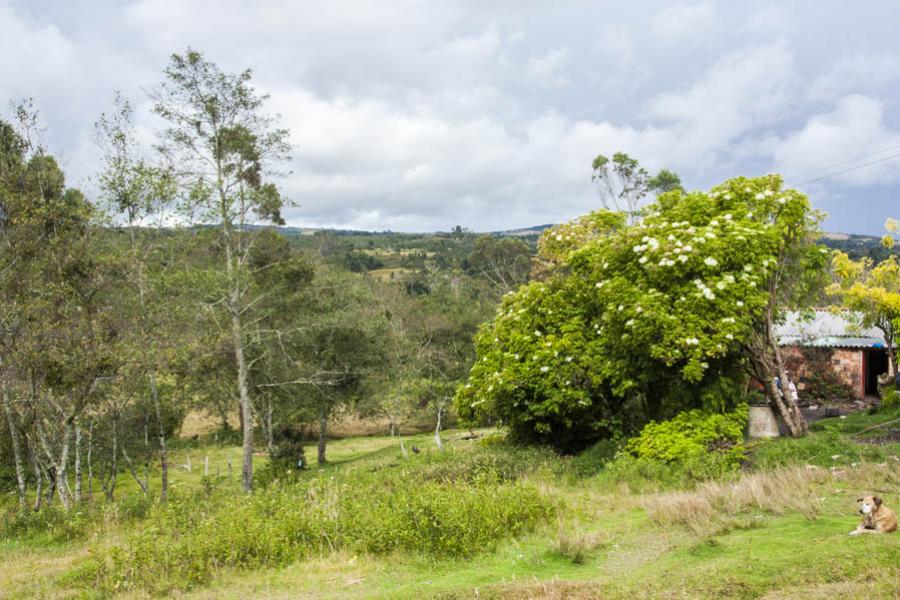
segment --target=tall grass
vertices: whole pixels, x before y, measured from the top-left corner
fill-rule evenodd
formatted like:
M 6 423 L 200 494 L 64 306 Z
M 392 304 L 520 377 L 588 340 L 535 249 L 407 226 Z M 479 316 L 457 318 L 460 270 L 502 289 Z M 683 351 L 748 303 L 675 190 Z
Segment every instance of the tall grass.
M 517 470 L 511 463 L 489 458 L 461 461 L 469 467 L 454 467 L 443 459 L 428 460 L 418 468 L 387 468 L 374 473 L 360 473 L 340 478 L 318 478 L 296 484 L 275 486 L 249 496 L 195 495 L 176 498 L 151 513 L 143 528 L 115 547 L 95 549 L 91 558 L 69 575 L 69 582 L 106 591 L 140 588 L 159 595 L 204 584 L 220 569 L 248 569 L 283 565 L 296 560 L 346 550 L 376 554 L 407 552 L 443 557 L 464 557 L 492 550 L 499 541 L 531 530 L 555 513 L 554 503 L 532 484 L 515 480 Z
M 816 494 L 816 486 L 839 479 L 862 485 L 883 484 L 896 484 L 900 479 L 900 463 L 879 465 L 866 464 L 857 468 L 829 470 L 813 466 L 786 468 L 744 475 L 734 482 L 705 482 L 697 485 L 693 491 L 664 493 L 643 498 L 642 503 L 651 519 L 658 524 L 681 524 L 698 533 L 707 533 L 729 529 L 737 525 L 736 516 L 754 510 L 779 515 L 791 512 L 799 513 L 812 520 L 817 518 L 823 510 L 822 499 Z

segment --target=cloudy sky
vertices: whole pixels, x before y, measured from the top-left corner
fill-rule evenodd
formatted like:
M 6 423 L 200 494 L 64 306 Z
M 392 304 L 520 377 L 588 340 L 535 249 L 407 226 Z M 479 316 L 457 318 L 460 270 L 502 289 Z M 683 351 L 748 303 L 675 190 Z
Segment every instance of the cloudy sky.
M 256 86 L 272 95 L 267 109 L 280 114 L 294 145 L 291 173 L 280 186 L 299 205 L 286 213 L 290 224 L 408 231 L 445 230 L 457 224 L 481 231 L 559 222 L 599 206 L 589 178 L 592 157 L 626 150 L 651 169 L 675 169 L 689 188 L 705 188 L 732 176 L 777 172 L 810 195 L 814 205 L 828 212 L 827 230 L 880 235 L 886 216 L 900 217 L 900 3 L 888 0 L 857 4 L 844 1 L 707 3 L 472 0 L 252 0 L 0 0 L 0 113 L 7 114 L 6 101 L 31 96 L 43 113 L 49 148 L 62 158 L 72 183 L 89 190 L 97 155 L 91 141 L 92 122 L 110 108 L 114 90 L 122 90 L 138 107 L 139 125 L 149 134 L 155 126 L 143 90 L 157 83 L 168 55 L 192 45 L 227 70 L 254 69 Z

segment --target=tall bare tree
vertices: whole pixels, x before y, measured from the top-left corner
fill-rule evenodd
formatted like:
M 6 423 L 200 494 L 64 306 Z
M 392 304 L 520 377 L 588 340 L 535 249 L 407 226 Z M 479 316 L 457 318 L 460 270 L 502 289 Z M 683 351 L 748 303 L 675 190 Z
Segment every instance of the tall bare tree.
M 242 486 L 246 492 L 253 488 L 253 413 L 248 380 L 250 366 L 245 350 L 248 332 L 245 314 L 260 298 L 260 293 L 254 290 L 249 265 L 255 234 L 252 223 L 283 223 L 280 212 L 284 201 L 275 185 L 265 179 L 276 174 L 271 167 L 286 159 L 289 148 L 287 130 L 274 127 L 276 118 L 265 114 L 262 109 L 267 96 L 257 93 L 250 83 L 252 74 L 250 70 L 233 73 L 224 72 L 201 53 L 189 48 L 184 54 L 173 54 L 164 72 L 164 81 L 151 92 L 155 113 L 168 124 L 160 135 L 160 149 L 168 164 L 179 166 L 176 175 L 182 191 L 182 214 L 219 228 L 226 275 L 222 297 L 215 303 L 227 311 L 233 345 L 243 438 Z

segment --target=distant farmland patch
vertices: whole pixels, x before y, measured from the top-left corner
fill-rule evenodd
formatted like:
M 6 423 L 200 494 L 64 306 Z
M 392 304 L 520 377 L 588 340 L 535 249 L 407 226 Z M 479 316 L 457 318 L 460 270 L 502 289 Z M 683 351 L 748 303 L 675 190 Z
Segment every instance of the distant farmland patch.
M 404 268 L 385 268 L 369 271 L 368 274 L 377 278 L 382 281 L 386 281 L 400 278 L 404 275 L 416 273 L 416 269 Z

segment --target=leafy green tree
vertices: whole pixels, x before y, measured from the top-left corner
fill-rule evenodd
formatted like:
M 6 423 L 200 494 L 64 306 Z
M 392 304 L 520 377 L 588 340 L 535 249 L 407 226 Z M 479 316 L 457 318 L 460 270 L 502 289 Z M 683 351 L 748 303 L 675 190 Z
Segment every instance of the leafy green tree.
M 3 249 L 0 291 L 3 295 L 1 344 L 4 410 L 11 428 L 23 432 L 17 464 L 20 498 L 23 491 L 23 445 L 34 468 L 36 485 L 40 486 L 46 476 L 49 481 L 48 498 L 57 492 L 64 509 L 80 499 L 80 419 L 89 403 L 96 399 L 99 385 L 115 376 L 115 318 L 112 313 L 110 288 L 113 278 L 95 226 L 97 210 L 78 190 L 67 188 L 62 170 L 40 145 L 37 113 L 25 102 L 16 109 L 17 130 L 0 125 L 2 162 L 0 243 Z M 75 492 L 71 491 L 67 475 L 74 440 L 75 444 Z M 40 507 L 41 493 L 37 492 L 36 508 Z
M 631 432 L 648 419 L 662 417 L 736 393 L 736 373 L 739 368 L 750 372 L 769 389 L 771 401 L 796 436 L 806 428 L 796 405 L 776 392 L 772 382 L 777 373 L 787 380 L 773 326 L 786 310 L 804 302 L 821 285 L 825 253 L 814 244 L 818 219 L 803 194 L 783 188 L 776 175 L 754 179 L 736 178 L 706 193 L 674 191 L 661 195 L 637 225 L 625 226 L 621 218 L 604 212 L 547 232 L 539 247 L 559 264 L 543 281 L 531 283 L 504 299 L 494 319 L 476 335 L 477 358 L 467 382 L 457 393 L 456 406 L 464 419 L 496 418 L 517 437 L 551 443 L 563 449 L 576 449 L 596 439 Z
M 326 462 L 326 454 L 329 422 L 338 411 L 353 404 L 364 383 L 384 357 L 385 319 L 368 283 L 363 276 L 319 265 L 310 284 L 301 286 L 292 296 L 292 306 L 284 315 L 275 343 L 255 346 L 255 352 L 265 352 L 254 379 L 256 388 L 263 394 L 277 394 L 277 410 L 271 427 L 274 431 L 299 420 L 313 419 L 318 425 L 318 463 Z
M 898 356 L 898 334 L 900 334 L 900 263 L 894 254 L 875 265 L 871 259 L 865 258 L 858 261 L 851 260 L 846 253 L 836 252 L 831 263 L 836 282 L 829 288 L 829 292 L 841 298 L 844 307 L 859 314 L 861 318 L 861 326 L 879 328 L 885 337 L 890 365 L 889 371 L 897 374 Z M 889 249 L 894 246 L 893 232 L 897 230 L 897 221 L 888 218 L 886 225 L 888 232 L 884 239 L 884 245 Z
M 648 190 L 658 195 L 671 191 L 680 190 L 684 191 L 680 177 L 674 172 L 663 168 L 658 174 L 648 179 L 647 184 Z
M 225 270 L 225 288 L 219 302 L 229 316 L 243 435 L 242 487 L 247 492 L 253 488 L 253 405 L 249 383 L 249 365 L 245 350 L 248 333 L 245 312 L 260 296 L 252 285 L 249 267 L 256 232 L 247 226 L 255 222 L 282 223 L 281 212 L 283 200 L 275 185 L 266 181 L 274 165 L 286 158 L 288 131 L 274 127 L 274 118 L 261 112 L 267 96 L 258 94 L 250 84 L 252 72 L 226 73 L 199 52 L 189 49 L 183 54 L 173 54 L 164 72 L 165 81 L 150 94 L 155 103 L 154 111 L 169 125 L 162 134 L 161 147 L 168 164 L 177 165 L 182 196 L 185 200 L 184 214 L 219 227 Z
M 155 422 L 161 473 L 160 499 L 166 502 L 168 487 L 168 462 L 164 421 L 158 383 L 158 373 L 164 366 L 158 361 L 165 356 L 161 343 L 171 339 L 163 335 L 162 321 L 173 314 L 153 278 L 152 254 L 159 251 L 160 236 L 145 227 L 156 224 L 165 213 L 175 194 L 173 177 L 169 172 L 150 166 L 141 158 L 133 123 L 133 111 L 130 102 L 117 92 L 114 101 L 114 113 L 101 115 L 95 126 L 95 138 L 101 152 L 103 166 L 98 176 L 99 189 L 111 212 L 123 219 L 128 238 L 126 283 L 136 299 L 123 330 L 130 333 L 131 350 L 127 367 L 129 384 L 146 376 Z M 138 480 L 145 492 L 147 486 Z M 157 260 L 155 265 L 166 264 Z
M 315 269 L 312 263 L 292 249 L 288 241 L 273 228 L 259 232 L 252 251 L 250 265 L 255 287 L 266 292 L 247 314 L 255 324 L 249 339 L 248 351 L 251 357 L 251 384 L 257 398 L 257 413 L 261 415 L 260 424 L 264 432 L 268 451 L 274 451 L 276 425 L 281 425 L 281 431 L 288 425 L 284 419 L 304 416 L 302 411 L 293 411 L 284 415 L 283 405 L 294 403 L 289 388 L 268 385 L 291 377 L 295 366 L 293 361 L 288 359 L 287 349 L 294 337 L 302 334 L 304 323 L 298 320 L 297 308 L 308 300 L 304 294 L 315 277 Z M 274 423 L 277 416 L 279 423 Z

